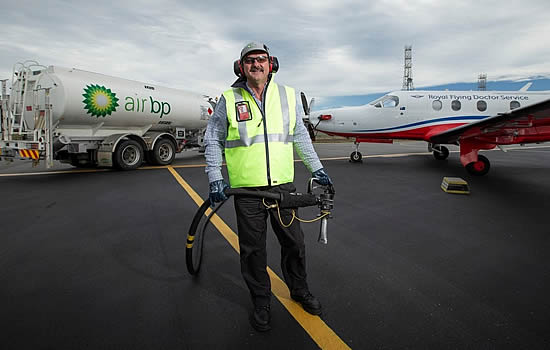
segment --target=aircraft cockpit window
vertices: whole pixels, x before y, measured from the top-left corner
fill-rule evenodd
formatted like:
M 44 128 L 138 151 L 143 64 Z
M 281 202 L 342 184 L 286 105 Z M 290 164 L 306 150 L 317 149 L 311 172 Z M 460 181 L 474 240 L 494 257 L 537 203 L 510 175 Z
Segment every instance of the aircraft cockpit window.
M 451 107 L 453 111 L 459 111 L 461 108 L 461 102 L 457 100 L 453 100 L 451 103 Z
M 477 102 L 477 107 L 478 111 L 484 112 L 487 108 L 487 103 L 485 101 L 481 100 L 480 100 L 478 101 Z
M 399 102 L 399 98 L 396 96 L 388 96 L 382 101 L 382 106 L 385 108 L 393 108 L 398 106 Z
M 369 103 L 371 105 L 377 108 L 381 108 L 382 106 L 381 101 L 385 99 L 386 97 L 387 96 L 383 96 Z
M 442 109 L 442 102 L 439 100 L 434 100 L 432 103 L 432 108 L 437 111 L 438 111 Z
M 512 110 L 520 107 L 520 103 L 519 102 L 514 100 L 515 101 L 511 101 L 510 104 L 510 109 Z
M 380 98 L 370 103 L 370 105 L 372 105 L 377 108 L 393 108 L 398 106 L 399 102 L 399 98 L 396 96 L 391 95 L 387 95 Z

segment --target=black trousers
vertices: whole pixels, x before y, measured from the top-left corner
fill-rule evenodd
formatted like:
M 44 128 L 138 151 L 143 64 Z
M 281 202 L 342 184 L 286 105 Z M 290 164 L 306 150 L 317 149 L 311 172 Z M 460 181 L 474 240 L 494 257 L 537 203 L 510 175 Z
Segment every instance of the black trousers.
M 269 276 L 267 272 L 267 258 L 266 243 L 267 219 L 269 215 L 271 224 L 281 246 L 281 266 L 284 279 L 292 294 L 300 295 L 308 290 L 307 281 L 304 236 L 298 220 L 294 220 L 291 226 L 286 228 L 281 225 L 276 209 L 267 209 L 260 198 L 241 196 L 235 195 L 234 200 L 237 219 L 240 253 L 241 273 L 249 289 L 254 305 L 259 306 L 269 305 L 271 298 L 271 288 Z M 292 183 L 269 187 L 259 187 L 258 190 L 277 192 L 285 191 L 292 192 L 296 190 Z M 292 218 L 292 209 L 279 209 L 284 224 L 288 225 Z

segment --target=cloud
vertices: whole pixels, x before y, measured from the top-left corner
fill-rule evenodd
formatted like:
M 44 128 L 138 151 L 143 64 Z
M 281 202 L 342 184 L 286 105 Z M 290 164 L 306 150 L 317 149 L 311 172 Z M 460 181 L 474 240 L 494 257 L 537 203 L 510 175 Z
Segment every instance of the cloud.
M 244 44 L 252 40 L 266 42 L 282 64 L 276 80 L 305 91 L 311 96 L 355 95 L 399 89 L 402 83 L 403 69 L 403 45 L 413 45 L 413 78 L 416 86 L 425 86 L 460 81 L 475 81 L 479 73 L 486 72 L 491 80 L 499 77 L 550 76 L 550 48 L 545 44 L 550 25 L 546 18 L 548 6 L 546 0 L 525 0 L 520 4 L 512 2 L 467 0 L 459 2 L 387 0 L 365 2 L 342 0 L 295 1 L 283 0 L 276 3 L 254 3 L 238 0 L 230 2 L 207 1 L 189 2 L 171 0 L 147 1 L 52 1 L 14 1 L 4 5 L 0 17 L 3 27 L 0 43 L 4 53 L 0 56 L 0 77 L 10 77 L 13 63 L 27 59 L 37 59 L 41 64 L 71 67 L 217 96 L 235 80 L 231 67 Z

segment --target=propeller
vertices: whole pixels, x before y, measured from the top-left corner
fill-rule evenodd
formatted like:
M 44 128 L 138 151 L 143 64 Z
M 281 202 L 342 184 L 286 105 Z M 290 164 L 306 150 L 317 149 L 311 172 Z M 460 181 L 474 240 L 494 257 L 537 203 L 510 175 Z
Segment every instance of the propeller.
M 320 119 L 314 127 L 311 122 L 310 117 L 310 113 L 313 105 L 314 105 L 315 100 L 313 97 L 308 105 L 308 102 L 306 96 L 304 92 L 300 93 L 303 108 L 306 116 L 304 123 L 306 126 L 310 135 L 310 137 L 314 142 L 316 138 L 316 128 L 320 121 Z
M 310 108 L 308 105 L 307 99 L 305 93 L 303 92 L 300 93 L 301 97 L 302 104 L 304 111 L 304 112 L 307 117 L 309 117 L 310 112 Z M 312 101 L 313 103 L 313 98 Z

